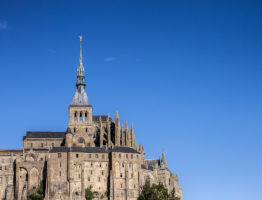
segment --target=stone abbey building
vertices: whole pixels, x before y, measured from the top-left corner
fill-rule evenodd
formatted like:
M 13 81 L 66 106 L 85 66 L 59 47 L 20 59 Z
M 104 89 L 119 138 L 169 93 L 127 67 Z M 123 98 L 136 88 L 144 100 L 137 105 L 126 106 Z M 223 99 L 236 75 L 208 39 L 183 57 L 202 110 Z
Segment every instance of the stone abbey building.
M 150 183 L 163 184 L 173 196 L 183 199 L 182 190 L 179 184 L 178 176 L 173 174 L 168 168 L 164 151 L 161 159 L 146 160 L 144 146 L 136 143 L 134 130 L 133 126 L 129 129 L 127 122 L 125 127 L 121 126 L 119 116 L 117 111 L 114 120 L 108 116 L 104 115 L 93 115 L 93 109 L 85 89 L 85 82 L 84 69 L 82 61 L 82 50 L 81 43 L 82 37 L 80 37 L 80 53 L 79 66 L 77 70 L 77 76 L 76 91 L 69 109 L 69 121 L 68 128 L 63 132 L 34 132 L 28 131 L 23 138 L 23 149 L 0 150 L 0 199 L 13 200 L 26 200 L 28 194 L 34 191 L 39 187 L 40 183 L 44 185 L 44 194 L 46 200 L 85 200 L 85 189 L 92 185 L 92 190 L 98 192 L 97 199 L 122 200 L 136 200 L 146 180 L 149 179 Z

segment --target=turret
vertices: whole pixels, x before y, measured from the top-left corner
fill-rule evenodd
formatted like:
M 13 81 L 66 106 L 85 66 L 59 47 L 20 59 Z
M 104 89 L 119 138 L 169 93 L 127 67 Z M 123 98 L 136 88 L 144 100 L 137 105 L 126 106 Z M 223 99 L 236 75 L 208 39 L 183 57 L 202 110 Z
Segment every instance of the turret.
M 135 149 L 136 149 L 136 143 L 135 138 L 135 134 L 133 126 L 133 125 L 132 123 L 130 132 L 131 140 L 131 147 Z
M 111 129 L 110 118 L 108 114 L 107 119 L 106 125 L 107 127 L 107 140 L 108 138 L 107 145 L 109 149 L 111 146 Z
M 124 146 L 122 147 L 126 146 L 125 139 L 125 135 L 123 127 L 123 126 L 122 124 L 121 131 L 121 139 L 122 141 L 121 146 Z
M 120 146 L 120 128 L 121 130 L 120 125 L 120 121 L 118 113 L 118 109 L 116 112 L 115 123 L 115 144 L 116 146 Z
M 161 162 L 161 168 L 167 168 L 167 162 L 165 154 L 165 151 L 163 150 Z
M 100 143 L 100 147 L 103 147 L 103 138 L 104 140 L 103 133 L 104 135 L 103 130 L 103 126 L 101 116 L 99 118 L 99 126 L 100 126 L 99 130 L 100 128 L 99 132 L 100 130 L 99 139 Z
M 129 147 L 130 147 L 130 137 L 129 133 L 128 122 L 126 121 L 125 133 L 126 141 L 126 146 Z

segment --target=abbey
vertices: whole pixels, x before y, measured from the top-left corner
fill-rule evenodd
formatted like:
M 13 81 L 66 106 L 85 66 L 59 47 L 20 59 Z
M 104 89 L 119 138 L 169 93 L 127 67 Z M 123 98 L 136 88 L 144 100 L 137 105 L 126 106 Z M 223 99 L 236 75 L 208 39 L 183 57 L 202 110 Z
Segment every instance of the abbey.
M 85 89 L 85 82 L 84 69 L 82 59 L 82 37 L 80 37 L 80 54 L 79 65 L 77 71 L 76 91 L 69 107 L 69 121 L 68 128 L 63 132 L 34 132 L 28 131 L 23 138 L 23 149 L 18 149 L 0 150 L 0 199 L 13 200 L 26 200 L 28 194 L 35 192 L 42 184 L 44 187 L 44 198 L 47 200 L 85 200 L 85 189 L 92 185 L 92 190 L 98 192 L 97 199 L 121 200 L 136 200 L 146 180 L 149 179 L 150 183 L 163 184 L 168 190 L 169 194 L 182 200 L 182 189 L 179 184 L 178 176 L 173 174 L 168 168 L 165 153 L 162 154 L 162 159 L 146 159 L 144 146 L 137 145 L 133 125 L 129 129 L 128 122 L 124 127 L 120 125 L 120 119 L 117 111 L 114 121 L 111 117 L 104 115 L 93 115 L 93 109 Z

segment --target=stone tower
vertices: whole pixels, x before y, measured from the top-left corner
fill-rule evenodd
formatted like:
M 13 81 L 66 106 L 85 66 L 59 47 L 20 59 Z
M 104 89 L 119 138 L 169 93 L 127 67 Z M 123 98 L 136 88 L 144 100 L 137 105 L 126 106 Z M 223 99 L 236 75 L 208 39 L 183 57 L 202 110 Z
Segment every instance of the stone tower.
M 89 147 L 95 146 L 94 141 L 94 133 L 95 133 L 92 121 L 92 116 L 93 108 L 89 101 L 88 96 L 85 90 L 86 83 L 85 82 L 84 69 L 82 57 L 82 36 L 80 36 L 80 52 L 79 65 L 77 71 L 77 81 L 76 86 L 77 88 L 70 106 L 69 107 L 69 124 L 67 133 L 66 138 L 66 144 L 69 146 L 91 146 Z

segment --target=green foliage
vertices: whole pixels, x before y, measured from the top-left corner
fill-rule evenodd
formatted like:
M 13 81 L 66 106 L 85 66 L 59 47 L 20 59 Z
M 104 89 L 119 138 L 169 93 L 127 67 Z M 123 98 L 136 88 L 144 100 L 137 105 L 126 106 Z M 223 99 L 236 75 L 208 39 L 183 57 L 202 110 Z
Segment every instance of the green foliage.
M 86 188 L 85 193 L 85 199 L 88 200 L 93 200 L 94 199 L 96 194 L 94 193 L 97 193 L 92 191 L 92 186 L 88 186 L 90 187 Z
M 148 180 L 146 180 L 145 184 L 141 193 L 138 198 L 138 200 L 167 200 L 169 199 L 168 190 L 161 184 L 155 185 L 157 184 L 152 184 L 152 186 L 150 185 L 150 181 Z
M 32 191 L 32 193 L 31 191 L 27 197 L 27 200 L 43 200 L 44 198 L 44 184 L 42 180 L 40 183 L 40 185 L 37 189 Z

